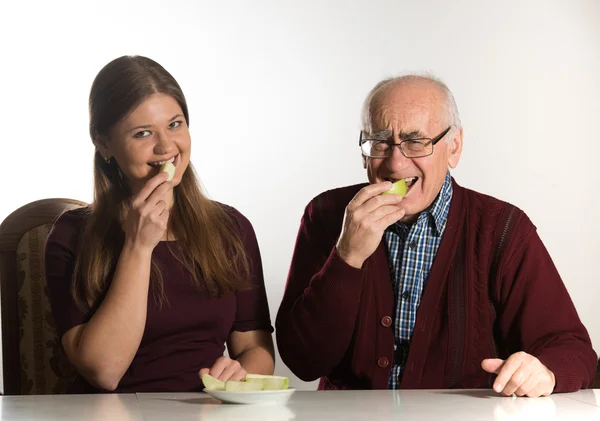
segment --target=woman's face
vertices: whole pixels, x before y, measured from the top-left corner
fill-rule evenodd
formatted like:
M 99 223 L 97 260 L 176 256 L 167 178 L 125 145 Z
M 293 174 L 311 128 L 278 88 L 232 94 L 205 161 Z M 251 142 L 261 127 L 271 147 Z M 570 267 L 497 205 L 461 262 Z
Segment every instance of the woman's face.
M 172 159 L 176 169 L 173 181 L 174 185 L 179 184 L 189 163 L 191 150 L 191 140 L 186 120 L 181 108 L 175 99 L 166 94 L 156 93 L 146 99 L 135 108 L 131 113 L 112 129 L 104 147 L 103 155 L 112 157 L 117 163 L 128 181 L 133 194 L 137 193 L 149 179 L 158 174 L 161 164 Z

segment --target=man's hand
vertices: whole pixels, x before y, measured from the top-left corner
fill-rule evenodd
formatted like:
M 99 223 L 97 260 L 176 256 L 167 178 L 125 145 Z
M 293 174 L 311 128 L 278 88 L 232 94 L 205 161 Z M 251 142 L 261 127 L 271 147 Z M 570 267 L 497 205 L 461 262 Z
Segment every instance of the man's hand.
M 224 382 L 230 380 L 240 381 L 246 378 L 246 371 L 237 360 L 233 360 L 227 357 L 223 356 L 216 360 L 211 368 L 202 368 L 199 372 L 199 376 L 201 379 L 203 374 L 207 373 L 213 377 L 218 379 Z
M 336 250 L 339 256 L 347 263 L 352 266 L 360 269 L 365 260 L 373 254 L 380 242 L 385 229 L 402 218 L 406 212 L 395 206 L 402 200 L 401 196 L 392 194 L 386 195 L 380 194 L 390 189 L 392 184 L 388 181 L 370 185 L 360 190 L 347 206 L 345 212 L 342 230 L 336 245 Z
M 483 360 L 481 365 L 484 370 L 488 372 L 497 374 L 493 387 L 494 391 L 510 397 L 514 392 L 517 396 L 537 397 L 550 395 L 554 389 L 556 383 L 554 373 L 551 371 L 535 357 L 525 352 L 518 352 L 511 355 L 507 360 L 497 359 L 487 359 Z

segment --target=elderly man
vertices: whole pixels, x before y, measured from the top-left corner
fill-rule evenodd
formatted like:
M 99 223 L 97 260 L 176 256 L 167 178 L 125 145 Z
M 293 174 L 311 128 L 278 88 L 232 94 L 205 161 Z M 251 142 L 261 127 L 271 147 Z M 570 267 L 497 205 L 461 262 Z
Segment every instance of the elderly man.
M 319 389 L 448 388 L 490 388 L 501 394 L 536 397 L 589 387 L 593 381 L 597 357 L 567 291 L 532 222 L 521 210 L 503 201 L 463 188 L 450 176 L 449 169 L 458 165 L 463 143 L 463 132 L 453 95 L 445 85 L 434 78 L 411 75 L 381 81 L 369 94 L 364 106 L 360 145 L 369 183 L 326 191 L 308 203 L 300 227 L 285 292 L 276 320 L 278 350 L 284 362 L 301 379 L 309 381 L 320 378 Z M 381 195 L 403 178 L 409 188 L 404 198 L 395 194 Z

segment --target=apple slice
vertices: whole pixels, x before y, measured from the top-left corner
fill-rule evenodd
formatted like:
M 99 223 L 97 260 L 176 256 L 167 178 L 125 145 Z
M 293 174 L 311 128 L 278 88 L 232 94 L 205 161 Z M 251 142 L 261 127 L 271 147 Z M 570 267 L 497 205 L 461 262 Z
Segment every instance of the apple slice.
M 391 188 L 387 191 L 386 191 L 381 194 L 397 194 L 403 196 L 401 197 L 405 197 L 408 189 L 404 178 L 393 183 Z
M 165 172 L 169 175 L 167 181 L 171 181 L 173 179 L 175 172 L 176 168 L 173 164 L 172 162 L 166 162 L 160 166 L 160 172 Z
M 246 374 L 246 382 L 263 382 L 263 390 L 281 390 L 289 388 L 289 378 L 280 376 L 261 375 L 257 374 Z
M 202 375 L 202 381 L 206 389 L 211 390 L 225 390 L 225 383 L 210 375 L 206 373 Z
M 262 382 L 257 382 L 235 381 L 225 381 L 225 391 L 258 391 L 263 390 L 263 386 Z

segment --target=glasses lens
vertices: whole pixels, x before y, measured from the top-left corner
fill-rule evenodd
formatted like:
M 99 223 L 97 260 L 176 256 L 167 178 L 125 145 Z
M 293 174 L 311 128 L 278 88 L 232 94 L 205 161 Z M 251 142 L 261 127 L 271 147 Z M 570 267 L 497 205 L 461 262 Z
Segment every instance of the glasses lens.
M 370 157 L 384 157 L 388 155 L 389 145 L 382 141 L 368 140 L 363 142 L 361 146 L 363 154 Z
M 403 142 L 402 143 L 401 147 L 404 153 L 408 157 L 416 157 L 425 156 L 431 154 L 433 149 L 432 141 L 412 141 L 408 140 Z

